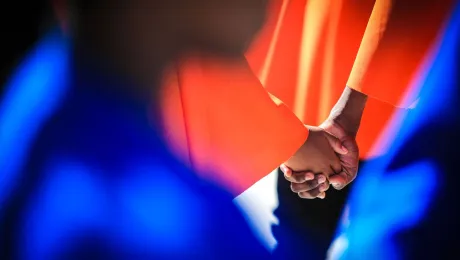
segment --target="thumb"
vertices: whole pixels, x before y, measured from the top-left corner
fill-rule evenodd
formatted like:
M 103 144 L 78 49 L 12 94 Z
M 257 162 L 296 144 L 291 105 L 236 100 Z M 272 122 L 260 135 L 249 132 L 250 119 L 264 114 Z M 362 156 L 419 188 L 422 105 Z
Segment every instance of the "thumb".
M 344 155 L 348 153 L 348 149 L 346 148 L 338 138 L 327 132 L 325 132 L 326 137 L 330 145 L 335 152 L 339 154 Z

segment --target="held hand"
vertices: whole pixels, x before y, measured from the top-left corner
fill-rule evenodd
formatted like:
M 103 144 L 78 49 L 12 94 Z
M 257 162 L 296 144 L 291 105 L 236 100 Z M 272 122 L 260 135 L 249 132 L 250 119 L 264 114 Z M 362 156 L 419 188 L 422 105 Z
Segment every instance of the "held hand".
M 291 187 L 293 191 L 298 193 L 301 198 L 308 198 L 325 197 L 325 192 L 329 187 L 329 183 L 326 179 L 331 175 L 340 173 L 342 169 L 338 155 L 349 153 L 346 148 L 342 146 L 340 140 L 318 127 L 307 126 L 310 131 L 309 136 L 307 140 L 297 153 L 281 166 L 287 180 L 291 182 Z M 319 173 L 323 174 L 315 176 Z
M 359 157 L 359 149 L 356 141 L 356 137 L 364 109 L 366 105 L 367 99 L 366 95 L 350 88 L 346 87 L 341 97 L 332 110 L 328 118 L 320 127 L 326 131 L 337 137 L 340 141 L 348 150 L 348 154 L 338 154 L 342 167 L 343 171 L 337 174 L 330 176 L 329 180 L 335 189 L 342 189 L 355 179 L 358 171 Z
M 279 167 L 284 174 L 285 179 L 291 182 L 291 190 L 299 195 L 299 197 L 306 199 L 311 199 L 318 198 L 323 199 L 327 196 L 325 192 L 329 189 L 330 184 L 326 177 L 322 174 L 315 175 L 311 172 L 299 172 L 293 173 L 292 170 L 283 164 Z
M 327 176 L 333 173 L 339 173 L 341 170 L 341 166 L 340 161 L 336 153 L 341 154 L 346 154 L 347 150 L 342 145 L 339 139 L 328 133 L 323 128 L 311 126 L 306 126 L 309 130 L 309 135 L 306 141 L 293 156 L 284 163 L 290 169 L 295 172 L 310 171 L 314 173 L 323 173 Z
M 321 172 L 328 180 L 332 184 L 334 188 L 339 190 L 343 188 L 355 179 L 358 170 L 359 156 L 359 150 L 355 138 L 357 134 L 364 109 L 367 102 L 367 96 L 346 86 L 342 95 L 332 110 L 329 117 L 320 127 L 326 131 L 329 135 L 328 140 L 339 158 L 340 162 L 340 169 L 338 172 L 339 167 L 334 162 L 334 166 L 331 164 L 334 174 L 328 174 L 328 170 L 322 171 L 317 168 L 312 168 L 312 172 L 317 173 Z M 286 179 L 292 182 L 291 188 L 295 191 L 299 190 L 299 183 L 293 181 L 293 176 L 302 175 L 307 175 L 309 172 L 295 172 L 299 170 L 293 168 L 289 169 L 289 164 L 282 165 L 281 169 L 285 174 Z M 313 178 L 303 182 L 302 192 L 307 192 L 308 197 L 313 197 L 318 192 L 314 186 Z M 318 196 L 326 196 L 320 192 Z M 314 177 L 320 179 L 320 174 Z M 338 138 L 329 138 L 334 136 Z M 340 149 L 343 144 L 344 148 Z M 318 167 L 323 169 L 325 167 Z
M 348 152 L 347 154 L 338 154 L 339 159 L 342 166 L 342 172 L 335 174 L 329 176 L 329 180 L 333 187 L 338 190 L 342 189 L 356 178 L 358 170 L 359 158 L 359 149 L 356 141 L 354 135 L 347 134 L 347 132 L 336 121 L 327 119 L 320 127 L 339 138 L 340 142 L 347 148 Z

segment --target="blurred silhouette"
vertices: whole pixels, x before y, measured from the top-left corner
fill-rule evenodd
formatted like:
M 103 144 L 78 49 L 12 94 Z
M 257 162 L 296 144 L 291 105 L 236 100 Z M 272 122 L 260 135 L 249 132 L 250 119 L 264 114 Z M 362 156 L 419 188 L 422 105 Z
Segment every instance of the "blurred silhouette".
M 257 12 L 244 13 L 246 30 L 238 30 L 230 23 L 234 17 L 216 27 L 213 22 L 215 16 L 232 8 L 238 17 L 247 6 L 245 1 L 231 2 L 202 0 L 192 2 L 196 9 L 184 8 L 190 1 L 74 1 L 71 21 L 65 35 L 59 29 L 47 34 L 22 62 L 7 84 L 7 91 L 0 106 L 0 255 L 2 259 L 230 259 L 245 257 L 269 258 L 269 254 L 255 239 L 240 213 L 233 204 L 230 195 L 196 177 L 194 173 L 176 161 L 165 146 L 159 131 L 157 92 L 159 88 L 163 71 L 174 58 L 183 52 L 197 51 L 230 57 L 242 52 L 262 22 Z M 248 10 L 263 12 L 263 5 Z

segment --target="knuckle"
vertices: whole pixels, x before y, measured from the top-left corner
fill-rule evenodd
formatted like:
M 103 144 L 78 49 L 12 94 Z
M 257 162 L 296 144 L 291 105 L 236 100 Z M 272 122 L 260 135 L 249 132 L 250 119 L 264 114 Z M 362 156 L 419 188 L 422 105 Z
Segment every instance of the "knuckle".
M 304 182 L 304 178 L 303 175 L 296 175 L 295 178 L 294 178 L 297 183 L 300 183 Z
M 306 184 L 308 188 L 309 189 L 313 189 L 317 187 L 319 185 L 318 180 L 315 179 L 315 180 L 310 181 L 306 183 Z
M 330 187 L 331 186 L 327 183 L 325 183 L 321 185 L 320 189 L 322 192 L 327 191 Z
M 290 187 L 293 193 L 294 191 L 296 194 L 297 190 L 296 185 L 293 183 L 291 183 Z

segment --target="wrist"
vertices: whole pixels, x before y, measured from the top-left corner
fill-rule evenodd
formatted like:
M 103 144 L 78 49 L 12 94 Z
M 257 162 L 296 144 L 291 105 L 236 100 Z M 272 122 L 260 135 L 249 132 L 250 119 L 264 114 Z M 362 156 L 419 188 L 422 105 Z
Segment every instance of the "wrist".
M 346 87 L 343 92 L 341 97 L 332 110 L 328 120 L 331 120 L 333 124 L 335 124 L 342 128 L 347 134 L 352 136 L 356 136 L 359 128 L 362 116 L 365 106 L 367 102 L 367 95 L 366 95 L 351 88 Z

